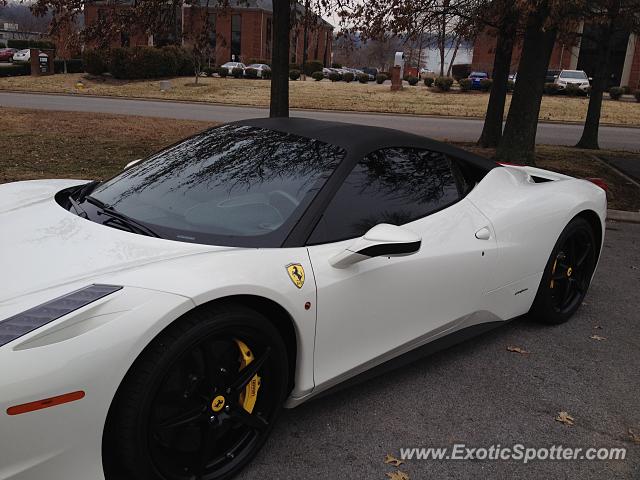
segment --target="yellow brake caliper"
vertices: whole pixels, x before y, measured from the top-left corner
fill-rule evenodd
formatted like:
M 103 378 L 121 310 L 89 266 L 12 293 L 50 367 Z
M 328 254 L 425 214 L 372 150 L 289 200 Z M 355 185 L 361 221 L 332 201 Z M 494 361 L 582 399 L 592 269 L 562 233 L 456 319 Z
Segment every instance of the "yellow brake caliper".
M 554 262 L 551 274 L 552 277 L 555 273 L 556 268 L 557 264 L 557 257 Z M 554 282 L 553 278 L 552 278 L 550 284 L 550 288 L 554 289 Z
M 252 413 L 257 400 L 257 396 L 261 383 L 261 377 L 256 374 L 249 382 L 246 386 L 244 391 L 240 395 L 239 402 L 248 413 Z M 240 340 L 234 339 L 240 351 L 240 372 L 255 359 L 252 352 L 245 343 Z

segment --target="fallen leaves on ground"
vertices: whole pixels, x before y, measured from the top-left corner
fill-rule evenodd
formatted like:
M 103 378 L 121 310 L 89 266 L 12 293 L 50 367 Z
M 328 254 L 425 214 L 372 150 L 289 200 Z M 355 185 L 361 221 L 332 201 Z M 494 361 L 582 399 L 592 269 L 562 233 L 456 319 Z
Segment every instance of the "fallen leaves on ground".
M 394 456 L 389 454 L 387 454 L 384 461 L 385 464 L 390 464 L 396 467 L 397 467 L 403 463 L 405 463 L 403 461 L 398 459 Z
M 566 425 L 574 425 L 575 423 L 574 424 L 575 419 L 565 411 L 561 411 L 555 419 L 557 421 Z
M 510 352 L 512 352 L 522 354 L 529 354 L 530 352 L 523 349 L 523 348 L 515 346 L 507 346 L 507 350 Z
M 632 431 L 633 430 L 629 428 L 628 430 L 629 436 L 632 442 L 638 444 L 640 444 L 640 434 L 638 434 Z
M 385 473 L 387 474 L 386 475 L 389 479 L 394 480 L 409 480 L 410 478 L 408 474 L 399 470 L 398 471 Z
M 606 337 L 601 336 L 597 335 L 591 335 L 590 338 L 594 340 L 601 341 L 606 340 Z

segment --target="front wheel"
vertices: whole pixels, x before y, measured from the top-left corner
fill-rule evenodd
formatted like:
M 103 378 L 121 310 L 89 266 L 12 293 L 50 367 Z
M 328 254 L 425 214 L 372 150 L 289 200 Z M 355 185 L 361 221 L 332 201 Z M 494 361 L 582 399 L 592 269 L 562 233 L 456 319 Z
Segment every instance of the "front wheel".
M 557 324 L 565 322 L 575 313 L 582 303 L 588 289 L 596 264 L 598 247 L 592 228 L 586 220 L 580 217 L 575 217 L 565 228 L 558 239 L 545 268 L 537 294 L 530 312 L 535 319 L 544 323 Z
M 240 306 L 219 306 L 214 310 L 200 309 L 189 314 L 165 330 L 149 345 L 134 364 L 118 391 L 110 412 L 105 435 L 105 468 L 107 480 L 119 479 L 152 480 L 217 480 L 231 478 L 252 459 L 264 443 L 272 428 L 287 394 L 288 361 L 285 346 L 277 331 L 263 315 L 251 309 Z

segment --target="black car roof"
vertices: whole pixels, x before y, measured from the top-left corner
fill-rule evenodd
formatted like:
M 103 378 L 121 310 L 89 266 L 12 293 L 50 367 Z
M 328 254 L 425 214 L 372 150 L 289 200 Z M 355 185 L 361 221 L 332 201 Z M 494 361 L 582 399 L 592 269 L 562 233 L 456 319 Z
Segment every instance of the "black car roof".
M 490 160 L 445 143 L 421 136 L 395 129 L 331 121 L 327 121 L 298 117 L 293 118 L 262 118 L 243 120 L 233 123 L 288 133 L 317 140 L 346 149 L 348 157 L 363 156 L 373 151 L 384 148 L 401 147 L 407 147 L 422 148 L 447 154 L 476 167 L 487 171 L 495 167 L 496 163 Z

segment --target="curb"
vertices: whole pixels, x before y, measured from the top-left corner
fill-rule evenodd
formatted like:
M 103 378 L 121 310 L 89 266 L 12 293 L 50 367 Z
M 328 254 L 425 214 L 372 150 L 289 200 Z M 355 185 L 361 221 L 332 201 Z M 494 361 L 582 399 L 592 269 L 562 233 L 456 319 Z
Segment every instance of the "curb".
M 78 97 L 110 99 L 156 102 L 219 106 L 224 107 L 252 108 L 264 110 L 268 110 L 268 105 L 233 104 L 214 102 L 210 102 L 202 100 L 186 100 L 149 97 L 122 96 L 112 95 L 96 95 L 84 93 L 47 92 L 22 90 L 0 89 L 0 93 L 20 94 L 29 95 L 44 95 Z M 386 112 L 328 109 L 314 109 L 290 107 L 290 111 L 307 112 L 320 112 L 346 114 L 400 116 L 439 119 L 482 121 L 484 120 L 484 116 L 464 116 L 429 114 L 421 114 L 397 112 Z M 561 125 L 584 125 L 583 121 L 569 121 L 539 120 L 538 124 Z M 636 126 L 625 124 L 601 124 L 601 127 L 623 128 L 634 130 L 639 130 L 640 126 Z
M 611 221 L 629 223 L 636 223 L 640 224 L 640 212 L 624 211 L 608 209 L 607 212 L 607 221 Z

